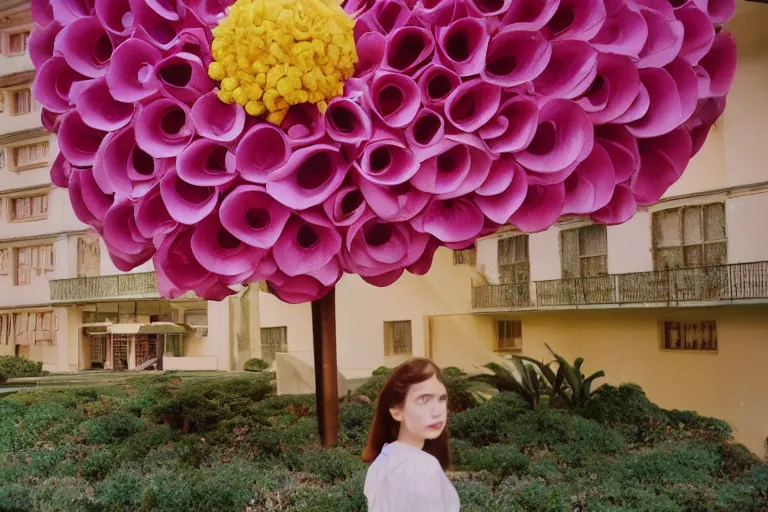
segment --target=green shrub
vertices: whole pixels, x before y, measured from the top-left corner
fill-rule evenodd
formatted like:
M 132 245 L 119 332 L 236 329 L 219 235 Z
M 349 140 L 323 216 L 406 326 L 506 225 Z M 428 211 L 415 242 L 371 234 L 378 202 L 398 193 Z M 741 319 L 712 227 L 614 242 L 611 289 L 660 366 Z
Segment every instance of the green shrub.
M 0 356 L 0 374 L 4 374 L 7 378 L 36 377 L 44 375 L 42 362 L 34 361 L 24 358 L 9 356 Z
M 244 365 L 244 370 L 251 372 L 259 372 L 267 370 L 271 365 L 262 359 L 258 358 L 253 358 L 246 361 Z
M 9 375 L 5 372 L 1 370 L 0 371 L 0 384 L 6 383 L 9 378 Z
M 0 486 L 0 509 L 4 512 L 27 512 L 33 509 L 29 493 L 30 488 L 24 486 L 19 484 L 8 484 L 2 483 Z
M 692 482 L 700 484 L 706 484 L 712 481 L 714 475 L 718 468 L 718 458 L 717 454 L 706 449 L 683 443 L 677 443 L 666 445 L 661 445 L 651 450 L 632 454 L 624 460 L 622 465 L 627 481 L 637 484 L 684 484 Z
M 693 411 L 670 410 L 665 412 L 669 422 L 673 427 L 676 426 L 681 430 L 693 431 L 697 437 L 704 437 L 715 440 L 723 441 L 732 439 L 732 428 L 724 421 L 720 419 L 702 416 Z
M 83 476 L 92 481 L 98 481 L 104 478 L 113 468 L 116 462 L 115 454 L 108 450 L 104 450 L 92 453 L 85 458 L 82 463 L 81 470 Z
M 327 483 L 333 483 L 350 477 L 357 472 L 365 468 L 359 457 L 342 448 L 331 448 L 329 449 L 314 449 L 290 454 L 290 464 L 294 470 L 310 473 Z
M 493 490 L 489 484 L 481 481 L 477 481 L 461 479 L 454 479 L 453 482 L 460 499 L 462 511 L 488 512 L 491 509 L 493 501 Z
M 721 472 L 728 477 L 738 476 L 749 471 L 760 464 L 760 459 L 750 451 L 744 445 L 732 443 L 723 443 L 716 449 L 721 459 Z
M 91 487 L 86 481 L 80 478 L 66 477 L 62 478 L 50 478 L 37 485 L 31 493 L 33 504 L 32 509 L 41 512 L 88 512 L 93 510 L 93 502 L 87 491 Z
M 378 397 L 378 395 L 389 377 L 389 373 L 374 373 L 371 378 L 357 388 L 354 392 L 358 395 L 367 396 L 371 401 L 375 401 Z
M 514 393 L 500 393 L 481 406 L 467 410 L 449 417 L 450 421 L 450 430 L 453 437 L 469 441 L 476 446 L 482 446 L 503 441 L 507 439 L 511 431 L 511 426 L 515 418 L 525 412 L 527 407 L 523 399 Z
M 161 399 L 150 411 L 150 415 L 160 420 L 166 424 L 185 433 L 205 432 L 214 429 L 219 422 L 236 417 L 273 392 L 273 382 L 267 377 L 260 375 L 255 377 L 230 378 L 218 380 L 213 379 L 196 381 L 183 385 L 173 396 Z
M 347 403 L 340 406 L 340 441 L 355 444 L 365 444 L 369 429 L 373 419 L 374 413 L 373 407 L 367 405 L 355 403 Z
M 392 372 L 393 374 L 394 369 L 382 366 L 381 366 L 372 371 L 372 375 L 375 376 L 382 376 L 380 375 L 389 376 Z
M 496 445 L 488 446 L 479 449 L 469 457 L 468 465 L 469 469 L 476 471 L 486 471 L 502 479 L 511 474 L 516 473 L 521 473 L 527 470 L 530 462 L 529 457 L 522 453 L 518 447 L 511 445 L 500 444 Z
M 102 510 L 119 512 L 117 511 L 139 510 L 145 485 L 145 476 L 141 468 L 137 466 L 123 466 L 118 470 L 106 476 L 102 482 L 95 487 L 95 504 Z
M 665 437 L 668 419 L 664 411 L 650 401 L 641 387 L 636 384 L 628 383 L 615 387 L 611 385 L 604 385 L 594 392 L 586 407 L 581 411 L 582 415 L 596 421 L 601 424 L 615 428 L 624 435 L 631 442 L 653 442 Z
M 85 441 L 90 444 L 96 445 L 107 444 L 116 444 L 139 432 L 143 432 L 146 428 L 143 420 L 127 412 L 116 412 L 84 422 L 81 426 Z

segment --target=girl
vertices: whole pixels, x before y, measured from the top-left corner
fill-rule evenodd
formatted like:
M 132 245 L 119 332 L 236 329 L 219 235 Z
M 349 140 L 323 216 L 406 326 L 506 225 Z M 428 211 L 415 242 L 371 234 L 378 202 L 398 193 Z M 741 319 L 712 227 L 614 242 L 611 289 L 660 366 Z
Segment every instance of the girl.
M 414 358 L 396 368 L 379 394 L 374 417 L 366 447 L 363 454 L 363 460 L 371 464 L 366 477 L 364 492 L 368 502 L 369 512 L 458 512 L 460 508 L 459 497 L 444 471 L 450 463 L 447 423 L 447 391 L 441 371 L 432 361 L 422 358 Z

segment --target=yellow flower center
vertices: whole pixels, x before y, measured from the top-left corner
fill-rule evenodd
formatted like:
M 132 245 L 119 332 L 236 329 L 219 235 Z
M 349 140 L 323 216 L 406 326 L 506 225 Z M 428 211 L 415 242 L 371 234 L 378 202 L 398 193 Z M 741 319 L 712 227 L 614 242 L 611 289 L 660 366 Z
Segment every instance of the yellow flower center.
M 238 0 L 230 9 L 228 16 L 213 30 L 212 52 L 214 61 L 209 66 L 209 77 L 222 83 L 218 95 L 223 102 L 242 104 L 249 115 L 256 116 L 266 115 L 269 122 L 280 125 L 291 105 L 310 102 L 324 110 L 329 100 L 343 93 L 343 81 L 352 76 L 358 59 L 353 34 L 354 20 L 347 15 L 335 0 Z

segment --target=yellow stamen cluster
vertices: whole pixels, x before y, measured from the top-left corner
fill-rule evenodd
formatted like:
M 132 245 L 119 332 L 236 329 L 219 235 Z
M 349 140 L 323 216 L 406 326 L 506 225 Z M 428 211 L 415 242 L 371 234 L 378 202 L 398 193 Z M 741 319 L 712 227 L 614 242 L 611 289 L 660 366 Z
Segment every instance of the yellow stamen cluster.
M 290 106 L 310 102 L 324 110 L 328 100 L 343 93 L 343 81 L 353 75 L 357 56 L 353 34 L 354 22 L 342 9 L 337 0 L 238 0 L 230 9 L 228 16 L 213 30 L 212 52 L 214 60 L 209 67 L 209 77 L 222 83 L 218 95 L 223 102 L 242 104 L 249 115 L 256 116 L 267 115 L 267 121 L 280 125 Z

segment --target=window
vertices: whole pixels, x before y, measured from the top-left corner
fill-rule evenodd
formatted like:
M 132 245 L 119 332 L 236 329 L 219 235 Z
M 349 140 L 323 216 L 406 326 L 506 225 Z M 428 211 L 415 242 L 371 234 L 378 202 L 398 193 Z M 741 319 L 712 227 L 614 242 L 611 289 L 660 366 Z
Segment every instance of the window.
M 9 345 L 13 339 L 13 333 L 11 325 L 11 314 L 2 314 L 0 317 L 0 345 Z
M 604 276 L 608 274 L 607 263 L 607 228 L 602 225 L 591 225 L 575 229 L 567 230 L 560 232 L 562 274 L 564 279 L 571 279 L 583 277 L 589 277 Z
M 164 350 L 164 356 L 171 357 L 184 357 L 184 350 L 183 335 L 179 334 L 169 334 L 164 336 L 165 337 Z
M 498 351 L 517 350 L 522 350 L 522 320 L 501 320 L 497 322 L 497 337 L 496 350 Z
M 528 235 L 517 236 L 499 239 L 498 244 L 498 262 L 501 281 L 505 283 L 512 283 L 529 284 L 529 278 Z
M 663 331 L 662 348 L 666 350 L 707 351 L 717 351 L 718 347 L 716 321 L 683 322 L 673 321 L 668 321 L 663 323 Z
M 10 198 L 9 205 L 9 221 L 12 222 L 38 220 L 44 219 L 48 217 L 49 196 L 48 192 L 41 194 L 12 198 Z
M 653 214 L 653 231 L 654 265 L 657 270 L 723 265 L 727 263 L 727 241 L 725 221 L 725 211 L 723 202 L 661 211 Z
M 0 249 L 0 276 L 4 276 L 9 274 L 10 268 L 10 250 L 6 248 L 2 248 L 4 249 Z
M 288 351 L 287 336 L 287 327 L 284 326 L 280 327 L 260 328 L 261 344 L 261 354 L 264 361 L 271 364 L 275 361 L 277 353 L 284 353 Z
M 187 310 L 184 314 L 184 322 L 193 329 L 198 337 L 208 337 L 208 330 L 207 309 L 200 309 L 198 310 Z
M 79 237 L 77 243 L 77 251 L 78 277 L 91 277 L 100 275 L 100 243 L 98 238 L 90 237 Z
M 42 141 L 10 148 L 11 160 L 10 170 L 17 171 L 43 167 L 48 166 L 48 161 L 49 145 L 48 141 Z
M 9 56 L 16 56 L 25 54 L 27 50 L 30 35 L 30 31 L 27 30 L 18 32 L 8 34 L 6 54 Z
M 393 321 L 384 323 L 385 337 L 385 356 L 389 356 L 412 355 L 412 326 L 411 321 Z
M 34 104 L 31 91 L 28 87 L 24 89 L 16 90 L 11 93 L 12 97 L 12 108 L 11 115 L 24 115 L 32 112 Z
M 476 263 L 476 247 L 473 247 L 462 250 L 453 252 L 453 265 L 469 265 L 474 266 Z
M 50 310 L 46 312 L 22 313 L 14 313 L 14 336 L 16 345 L 26 345 L 43 344 L 54 345 L 53 326 L 53 314 Z
M 42 245 L 40 246 L 23 247 L 14 249 L 14 284 L 18 286 L 31 284 L 32 276 L 32 271 L 35 271 L 39 277 L 43 272 L 53 271 L 54 267 L 54 253 L 52 245 Z

